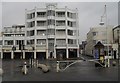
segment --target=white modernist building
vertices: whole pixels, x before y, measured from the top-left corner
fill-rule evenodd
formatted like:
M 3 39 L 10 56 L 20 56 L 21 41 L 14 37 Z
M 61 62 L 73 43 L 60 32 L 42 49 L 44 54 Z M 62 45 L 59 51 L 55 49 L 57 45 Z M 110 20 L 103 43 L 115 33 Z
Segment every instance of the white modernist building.
M 86 55 L 94 56 L 94 49 L 95 43 L 96 45 L 99 40 L 105 47 L 105 53 L 107 56 L 108 49 L 109 47 L 109 54 L 111 57 L 112 59 L 112 49 L 113 37 L 112 33 L 113 34 L 112 32 L 113 26 L 107 26 L 107 28 L 103 26 L 104 27 L 94 27 L 90 28 L 90 30 L 87 34 L 87 44 L 85 48 L 85 51 Z
M 8 53 L 12 59 L 15 58 L 20 58 L 27 59 L 33 57 L 34 59 L 38 59 L 38 58 L 42 59 L 55 58 L 65 58 L 63 59 L 71 58 L 75 58 L 79 57 L 79 41 L 78 36 L 79 32 L 78 19 L 78 14 L 77 9 L 73 10 L 66 8 L 68 7 L 62 8 L 57 8 L 57 4 L 53 3 L 49 3 L 51 4 L 46 4 L 46 7 L 44 8 L 35 8 L 31 10 L 27 10 L 26 8 L 25 15 L 25 27 L 23 26 L 19 26 L 17 25 L 10 28 L 5 29 L 6 27 L 3 29 L 7 30 L 11 30 L 14 29 L 13 32 L 6 33 L 4 30 L 3 41 L 3 50 L 4 52 L 1 58 L 8 56 Z M 20 42 L 21 43 L 23 47 L 24 44 L 24 49 L 20 50 L 18 48 Z M 13 53 L 12 48 L 13 46 L 17 47 L 15 51 Z M 15 30 L 22 30 L 22 32 L 19 32 L 15 33 Z M 15 28 L 15 27 L 19 27 L 20 28 Z
M 36 8 L 32 10 L 26 10 L 25 26 L 26 32 L 25 45 L 30 45 L 34 47 L 34 58 L 39 58 L 41 57 L 46 58 L 50 57 L 59 58 L 59 57 L 66 58 L 74 58 L 79 56 L 79 52 L 78 50 L 79 46 L 78 39 L 79 30 L 78 21 L 78 14 L 77 9 L 73 10 L 66 8 L 68 7 L 62 8 L 57 8 L 57 4 L 51 3 L 53 4 L 46 4 L 46 8 Z
M 18 58 L 22 58 L 21 55 L 22 54 L 23 56 L 24 52 L 23 51 L 23 55 L 20 49 L 19 51 L 19 44 L 20 40 L 24 45 L 25 40 L 24 42 L 25 38 L 25 26 L 23 25 L 14 25 L 10 27 L 5 27 L 3 28 L 2 37 L 1 36 L 2 41 L 0 42 L 3 42 L 1 46 L 1 50 L 2 48 L 1 53 L 1 58 L 5 58 L 3 59 L 10 58 L 8 59 L 12 58 L 11 59 L 16 58 L 20 57 Z M 16 47 L 16 50 L 14 51 L 11 49 L 14 47 Z

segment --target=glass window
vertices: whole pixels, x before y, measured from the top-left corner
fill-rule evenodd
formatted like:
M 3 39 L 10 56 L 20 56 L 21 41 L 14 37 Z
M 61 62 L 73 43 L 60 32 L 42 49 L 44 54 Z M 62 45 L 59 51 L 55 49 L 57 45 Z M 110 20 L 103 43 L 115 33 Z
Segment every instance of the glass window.
M 5 40 L 5 45 L 13 45 L 13 40 Z
M 97 42 L 97 40 L 93 40 L 93 44 L 96 44 Z
M 0 45 L 2 45 L 2 40 L 0 40 Z
M 55 16 L 55 11 L 52 10 L 48 10 L 47 12 L 47 16 Z
M 40 45 L 46 44 L 46 40 L 44 39 L 37 39 L 37 44 L 42 44 Z
M 47 21 L 48 25 L 55 25 L 55 20 L 51 19 L 50 19 Z
M 93 36 L 96 36 L 97 34 L 97 32 L 93 32 Z

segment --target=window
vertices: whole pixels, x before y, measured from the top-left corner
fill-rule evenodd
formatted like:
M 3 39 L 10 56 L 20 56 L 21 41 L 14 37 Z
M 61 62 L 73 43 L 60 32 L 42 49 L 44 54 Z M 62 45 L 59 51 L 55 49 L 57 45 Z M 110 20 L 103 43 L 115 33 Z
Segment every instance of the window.
M 65 26 L 65 20 L 60 20 L 62 21 L 56 21 L 56 26 Z
M 37 35 L 41 35 L 42 36 L 46 35 L 46 31 L 44 30 L 37 30 Z
M 3 36 L 7 37 L 11 37 L 11 35 L 10 34 L 6 34 Z
M 24 45 L 24 40 L 16 40 L 16 45 L 19 45 L 20 41 L 22 45 Z M 23 42 L 21 42 L 21 41 L 22 41 Z
M 51 19 L 50 19 L 47 21 L 48 25 L 55 25 L 55 20 Z
M 46 40 L 44 39 L 37 39 L 37 44 L 41 44 L 40 45 L 46 44 Z
M 37 21 L 37 26 L 46 26 L 46 21 Z
M 76 18 L 76 13 L 73 13 L 67 12 L 67 17 L 72 18 L 76 19 L 74 18 Z
M 65 12 L 58 12 L 56 13 L 57 17 L 65 17 Z
M 57 39 L 56 42 L 57 45 L 62 45 L 66 44 L 66 40 L 64 39 Z
M 97 34 L 97 32 L 93 32 L 93 36 L 96 36 Z
M 27 40 L 27 45 L 34 44 L 34 39 L 30 40 Z
M 73 35 L 73 30 L 68 30 L 68 35 L 74 36 Z
M 30 13 L 32 14 L 27 14 L 27 19 L 31 19 L 35 17 L 35 13 Z
M 47 12 L 47 16 L 55 16 L 55 11 L 52 10 L 48 10 Z
M 0 45 L 2 45 L 2 40 L 0 40 Z
M 47 31 L 48 35 L 55 35 L 55 30 L 53 29 L 48 29 Z
M 68 21 L 67 24 L 69 27 L 76 27 L 76 22 L 72 22 Z
M 31 21 L 33 22 L 27 22 L 27 27 L 34 27 L 35 25 L 35 21 Z
M 93 40 L 93 44 L 96 44 L 97 42 L 97 40 Z
M 73 39 L 68 39 L 68 44 L 73 44 Z
M 5 40 L 5 45 L 13 45 L 13 40 Z
M 72 27 L 72 22 L 68 21 L 67 24 L 68 22 L 68 26 Z
M 46 12 L 37 12 L 37 17 L 45 17 L 46 16 Z
M 34 36 L 34 30 L 30 30 L 32 31 L 27 31 L 27 36 Z

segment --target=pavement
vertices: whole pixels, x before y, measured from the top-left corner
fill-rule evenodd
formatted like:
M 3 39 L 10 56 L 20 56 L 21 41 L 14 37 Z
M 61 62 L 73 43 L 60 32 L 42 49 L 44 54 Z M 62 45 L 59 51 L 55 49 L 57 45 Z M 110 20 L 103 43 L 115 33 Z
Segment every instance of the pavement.
M 29 67 L 28 69 L 28 73 L 27 75 L 23 75 L 21 71 L 21 66 L 23 65 L 24 61 L 28 62 L 27 63 L 27 65 L 29 65 L 29 61 L 27 60 L 4 60 L 2 62 L 2 67 L 4 71 L 4 73 L 2 77 L 2 81 L 118 81 L 118 62 L 116 66 L 112 66 L 112 63 L 111 66 L 109 68 L 97 67 L 95 67 L 95 63 L 93 62 L 83 61 L 79 63 L 77 63 L 71 66 L 64 71 L 60 72 L 56 72 L 56 61 L 49 60 L 45 60 L 43 61 L 39 60 L 39 63 L 43 63 L 49 65 L 50 67 L 50 71 L 47 73 L 43 73 L 42 70 L 35 67 Z M 81 56 L 85 59 L 94 59 L 91 57 L 85 56 Z M 64 64 L 60 67 L 63 68 L 66 66 L 63 66 Z

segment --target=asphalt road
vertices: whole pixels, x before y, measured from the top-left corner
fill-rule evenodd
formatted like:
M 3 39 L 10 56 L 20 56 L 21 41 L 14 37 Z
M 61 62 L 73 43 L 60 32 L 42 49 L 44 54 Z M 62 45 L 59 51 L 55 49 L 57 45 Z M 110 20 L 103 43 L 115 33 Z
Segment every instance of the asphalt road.
M 84 61 L 79 63 L 77 63 L 71 66 L 64 71 L 62 72 L 56 72 L 56 62 L 54 61 L 39 61 L 39 63 L 44 63 L 50 66 L 51 71 L 47 73 L 43 73 L 42 70 L 34 67 L 31 68 L 30 66 L 28 69 L 29 71 L 27 75 L 23 75 L 21 72 L 21 68 L 20 66 L 24 64 L 22 63 L 26 60 L 3 60 L 2 62 L 2 66 L 4 71 L 4 75 L 2 77 L 2 81 L 118 81 L 118 66 L 119 65 L 115 66 L 110 65 L 112 66 L 108 68 L 97 67 L 96 69 L 95 64 L 94 62 L 88 62 Z M 92 59 L 89 57 L 85 56 L 85 59 Z M 63 68 L 63 67 L 64 66 L 60 67 Z M 28 61 L 27 62 L 28 64 Z

